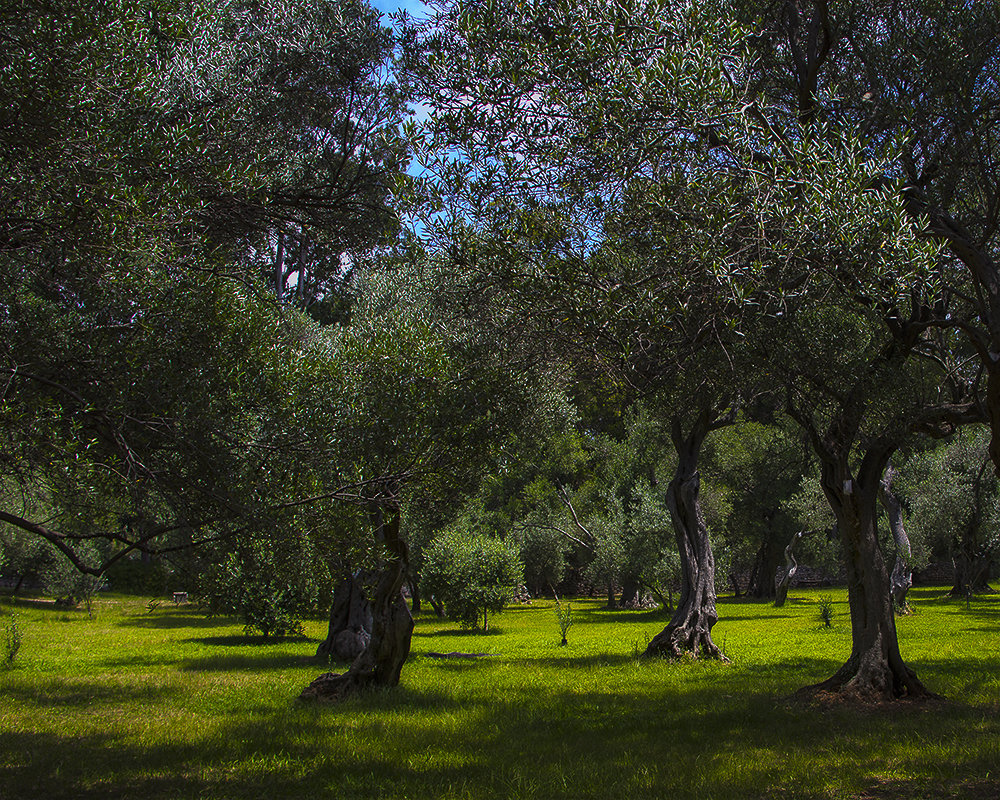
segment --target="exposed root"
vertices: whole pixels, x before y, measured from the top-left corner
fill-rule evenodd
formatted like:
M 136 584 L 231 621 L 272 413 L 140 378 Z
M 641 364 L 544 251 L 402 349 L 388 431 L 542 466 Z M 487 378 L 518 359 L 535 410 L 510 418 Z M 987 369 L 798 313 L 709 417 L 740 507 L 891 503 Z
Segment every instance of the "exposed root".
M 357 694 L 372 687 L 373 682 L 349 671 L 341 674 L 329 672 L 319 676 L 302 691 L 298 699 L 304 701 L 310 701 L 322 703 L 337 703 L 352 695 Z
M 887 664 L 875 669 L 856 668 L 849 662 L 832 677 L 822 682 L 799 689 L 792 696 L 792 700 L 826 708 L 836 705 L 849 705 L 861 707 L 874 707 L 889 706 L 904 702 L 918 702 L 942 699 L 927 689 L 910 669 L 904 666 L 901 670 L 893 671 Z
M 688 626 L 676 626 L 671 624 L 651 640 L 644 653 L 646 657 L 658 656 L 673 659 L 688 657 L 712 659 L 729 664 L 729 660 L 713 642 L 709 630 Z

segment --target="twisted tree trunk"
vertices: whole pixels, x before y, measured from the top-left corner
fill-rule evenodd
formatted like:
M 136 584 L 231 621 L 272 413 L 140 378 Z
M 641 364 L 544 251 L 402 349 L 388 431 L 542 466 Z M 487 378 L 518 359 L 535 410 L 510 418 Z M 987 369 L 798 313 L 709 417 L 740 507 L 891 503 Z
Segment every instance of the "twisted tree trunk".
M 900 503 L 892 491 L 892 482 L 897 473 L 893 466 L 887 466 L 880 482 L 879 499 L 888 516 L 890 530 L 892 534 L 896 551 L 895 563 L 890 579 L 891 592 L 895 611 L 901 614 L 911 613 L 907 600 L 907 594 L 912 585 L 912 572 L 908 563 L 911 556 L 911 547 L 905 531 Z
M 786 562 L 785 568 L 782 572 L 780 577 L 776 576 L 775 583 L 775 594 L 774 607 L 782 607 L 787 599 L 787 594 L 790 583 L 797 571 L 797 562 L 794 557 L 793 552 L 794 544 L 804 535 L 804 531 L 799 531 L 794 535 L 784 551 Z
M 318 646 L 317 657 L 347 662 L 351 662 L 360 655 L 369 644 L 373 627 L 373 619 L 371 607 L 365 589 L 365 574 L 359 571 L 342 581 L 335 589 L 331 610 L 327 638 Z
M 686 438 L 682 432 L 680 422 L 676 417 L 673 424 L 673 437 L 678 457 L 676 473 L 668 488 L 666 500 L 672 517 L 681 564 L 682 581 L 677 607 L 669 624 L 651 640 L 645 652 L 646 656 L 658 655 L 676 658 L 685 653 L 729 661 L 711 639 L 711 630 L 717 620 L 714 558 L 699 502 L 700 479 L 697 467 L 701 448 L 707 435 L 713 428 L 713 420 L 707 411 L 702 411 Z
M 628 609 L 636 609 L 641 607 L 642 591 L 641 583 L 637 576 L 626 574 L 622 580 L 622 590 L 619 604 L 621 608 Z
M 387 508 L 378 508 L 373 514 L 377 537 L 384 545 L 390 556 L 380 572 L 370 599 L 372 618 L 372 633 L 367 646 L 355 659 L 345 674 L 327 673 L 318 677 L 300 694 L 300 699 L 309 700 L 336 701 L 355 692 L 371 688 L 390 688 L 399 683 L 402 668 L 409 653 L 413 624 L 412 617 L 401 592 L 408 566 L 408 550 L 400 535 L 400 510 L 393 505 Z
M 903 660 L 899 650 L 888 572 L 877 541 L 876 519 L 882 467 L 889 456 L 869 453 L 864 459 L 857 479 L 853 479 L 844 459 L 824 460 L 822 464 L 822 486 L 836 517 L 844 548 L 852 629 L 852 651 L 846 663 L 830 678 L 818 684 L 800 690 L 800 695 L 814 695 L 818 693 L 835 693 L 846 698 L 872 702 L 908 697 L 926 697 L 931 695 Z

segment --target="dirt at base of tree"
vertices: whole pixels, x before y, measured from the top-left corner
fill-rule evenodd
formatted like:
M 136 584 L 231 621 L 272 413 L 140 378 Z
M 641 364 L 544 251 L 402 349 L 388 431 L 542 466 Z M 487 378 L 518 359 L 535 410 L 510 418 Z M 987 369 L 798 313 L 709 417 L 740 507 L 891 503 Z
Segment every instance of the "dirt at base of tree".
M 996 800 L 1000 795 L 1000 780 L 989 779 L 963 781 L 952 785 L 938 783 L 919 784 L 913 781 L 886 780 L 879 782 L 858 794 L 849 795 L 849 800 L 898 800 L 898 798 L 908 798 L 912 800 Z
M 892 700 L 849 689 L 836 690 L 820 689 L 812 685 L 801 688 L 785 700 L 791 704 L 810 707 L 823 711 L 836 708 L 844 708 L 875 713 L 888 713 L 897 714 L 908 710 L 915 713 L 939 709 L 949 701 L 940 696 L 929 692 L 923 695 L 913 696 L 903 696 Z

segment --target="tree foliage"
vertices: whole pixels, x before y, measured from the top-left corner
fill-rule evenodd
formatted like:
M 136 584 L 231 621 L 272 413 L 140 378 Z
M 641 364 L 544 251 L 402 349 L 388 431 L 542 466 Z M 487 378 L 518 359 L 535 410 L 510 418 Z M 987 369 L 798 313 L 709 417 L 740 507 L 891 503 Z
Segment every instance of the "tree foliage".
M 523 565 L 519 558 L 516 547 L 502 539 L 479 535 L 472 536 L 458 529 L 452 529 L 439 535 L 425 551 L 422 578 L 424 591 L 443 603 L 447 614 L 467 628 L 475 628 L 481 623 L 484 631 L 489 630 L 489 613 L 498 614 L 512 600 L 523 582 Z

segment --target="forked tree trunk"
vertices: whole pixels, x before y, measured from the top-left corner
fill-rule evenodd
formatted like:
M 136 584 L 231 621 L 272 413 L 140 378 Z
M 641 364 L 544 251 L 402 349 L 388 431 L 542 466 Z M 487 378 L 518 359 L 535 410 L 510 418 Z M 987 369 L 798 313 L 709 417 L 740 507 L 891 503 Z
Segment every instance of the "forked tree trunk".
M 645 656 L 664 656 L 676 658 L 685 653 L 729 661 L 711 639 L 711 630 L 717 620 L 714 558 L 699 502 L 700 480 L 697 468 L 702 444 L 712 427 L 709 415 L 703 412 L 695 423 L 689 435 L 685 437 L 676 418 L 673 425 L 673 436 L 678 458 L 677 471 L 667 490 L 667 504 L 672 517 L 681 564 L 681 587 L 677 607 L 668 625 L 650 641 Z
M 785 549 L 785 554 L 786 564 L 780 576 L 776 576 L 775 583 L 775 594 L 774 607 L 782 607 L 787 599 L 787 593 L 792 579 L 797 571 L 797 562 L 794 557 L 793 550 L 794 546 L 803 535 L 804 532 L 800 531 L 795 534 Z
M 757 599 L 773 599 L 775 595 L 775 586 L 774 577 L 777 572 L 780 562 L 780 549 L 774 541 L 774 537 L 769 533 L 758 550 L 745 595 Z
M 888 573 L 877 542 L 876 517 L 882 467 L 888 455 L 881 462 L 870 454 L 862 465 L 859 478 L 855 481 L 843 461 L 824 461 L 822 465 L 822 482 L 824 491 L 834 511 L 844 548 L 852 629 L 852 650 L 849 659 L 832 677 L 818 684 L 800 690 L 799 696 L 810 696 L 819 693 L 834 693 L 846 698 L 874 702 L 909 697 L 926 697 L 931 695 L 900 656 Z
M 370 599 L 373 623 L 371 637 L 367 647 L 357 656 L 346 673 L 341 674 L 327 673 L 318 677 L 300 694 L 300 699 L 311 700 L 337 701 L 348 695 L 364 689 L 393 687 L 399 683 L 402 667 L 409 653 L 413 624 L 412 617 L 401 592 L 408 565 L 408 551 L 400 535 L 400 517 L 398 508 L 393 507 L 386 509 L 379 508 L 374 513 L 376 535 L 384 545 L 390 556 L 380 572 Z
M 901 505 L 892 491 L 892 482 L 897 473 L 891 465 L 887 466 L 880 482 L 879 499 L 888 516 L 890 530 L 892 534 L 896 551 L 895 563 L 890 578 L 891 593 L 895 611 L 901 614 L 909 614 L 910 610 L 907 599 L 907 594 L 912 585 L 912 572 L 909 566 L 911 555 L 911 548 L 904 526 Z
M 369 644 L 373 627 L 372 611 L 365 588 L 365 574 L 360 571 L 340 582 L 335 590 L 331 610 L 327 638 L 318 646 L 317 657 L 345 662 L 351 662 L 359 656 Z

